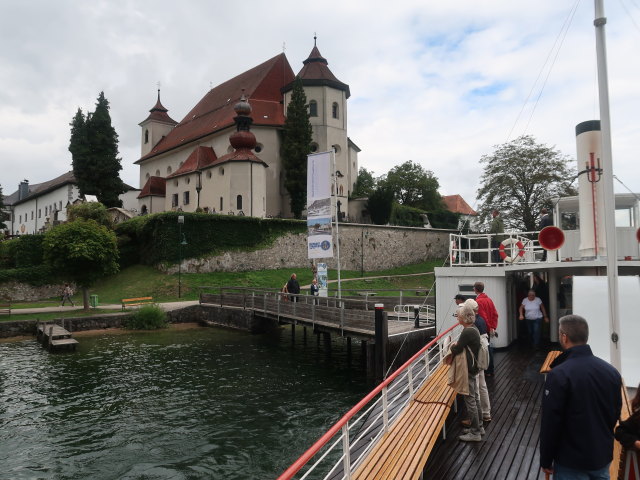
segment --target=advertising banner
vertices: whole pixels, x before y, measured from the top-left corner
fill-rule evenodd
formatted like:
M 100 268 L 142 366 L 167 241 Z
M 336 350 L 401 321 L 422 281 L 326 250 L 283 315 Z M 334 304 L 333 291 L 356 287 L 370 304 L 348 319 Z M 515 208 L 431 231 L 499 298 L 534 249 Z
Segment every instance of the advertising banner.
M 319 290 L 319 297 L 328 297 L 328 271 L 326 263 L 317 263 L 317 279 Z
M 330 187 L 331 177 L 330 171 L 331 165 L 331 151 L 308 155 L 307 178 L 307 217 L 308 239 L 308 258 L 333 258 L 333 252 L 331 206 L 331 191 Z

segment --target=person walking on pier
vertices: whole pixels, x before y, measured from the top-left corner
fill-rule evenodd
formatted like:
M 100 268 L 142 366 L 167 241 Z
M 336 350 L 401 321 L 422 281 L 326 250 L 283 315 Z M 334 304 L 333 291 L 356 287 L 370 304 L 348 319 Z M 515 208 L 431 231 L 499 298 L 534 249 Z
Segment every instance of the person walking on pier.
M 290 278 L 286 285 L 288 293 L 293 295 L 290 295 L 290 300 L 294 302 L 298 302 L 298 297 L 296 296 L 300 294 L 300 286 L 297 280 L 297 276 L 294 272 Z
M 68 300 L 71 304 L 71 306 L 75 306 L 73 301 L 71 297 L 74 293 L 69 284 L 65 284 L 62 294 L 61 306 L 64 306 L 66 301 Z
M 543 471 L 553 475 L 554 480 L 591 479 L 609 479 L 609 466 L 613 458 L 614 428 L 621 412 L 622 400 L 622 381 L 620 373 L 606 361 L 594 356 L 588 343 L 589 329 L 586 319 L 577 315 L 568 315 L 559 319 L 559 341 L 564 351 L 551 365 L 551 369 L 546 378 L 543 394 L 540 439 L 540 464 Z
M 478 313 L 483 319 L 484 317 L 487 326 L 489 338 L 489 353 L 490 355 L 489 366 L 485 373 L 486 376 L 494 376 L 494 359 L 493 348 L 491 345 L 492 338 L 497 337 L 498 313 L 493 301 L 484 292 L 485 287 L 483 282 L 478 281 L 474 283 L 474 291 L 476 295 L 476 301 L 478 304 Z

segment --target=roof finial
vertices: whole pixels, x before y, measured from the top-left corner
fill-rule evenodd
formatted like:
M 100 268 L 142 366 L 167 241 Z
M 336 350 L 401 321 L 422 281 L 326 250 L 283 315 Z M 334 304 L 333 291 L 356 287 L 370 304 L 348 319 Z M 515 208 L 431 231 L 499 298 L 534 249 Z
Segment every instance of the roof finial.
M 314 47 L 316 47 L 317 34 L 318 33 L 314 32 Z
M 283 53 L 285 53 L 286 47 L 286 43 L 284 42 L 283 41 L 282 48 Z
M 160 95 L 161 83 L 159 80 L 157 83 L 158 100 L 159 102 L 160 100 Z

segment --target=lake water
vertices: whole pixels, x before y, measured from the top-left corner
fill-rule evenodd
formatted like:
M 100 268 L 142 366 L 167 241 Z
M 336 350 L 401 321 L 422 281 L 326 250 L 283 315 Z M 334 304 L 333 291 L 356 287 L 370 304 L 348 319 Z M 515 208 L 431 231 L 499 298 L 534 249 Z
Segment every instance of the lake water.
M 80 344 L 77 352 L 49 354 L 33 340 L 0 343 L 0 479 L 244 479 L 274 479 L 369 390 L 359 359 L 360 348 L 354 348 L 354 367 L 348 368 L 343 341 L 336 339 L 329 357 L 311 334 L 304 346 L 300 327 L 293 345 L 288 328 L 264 336 L 223 329 L 195 328 L 78 337 Z

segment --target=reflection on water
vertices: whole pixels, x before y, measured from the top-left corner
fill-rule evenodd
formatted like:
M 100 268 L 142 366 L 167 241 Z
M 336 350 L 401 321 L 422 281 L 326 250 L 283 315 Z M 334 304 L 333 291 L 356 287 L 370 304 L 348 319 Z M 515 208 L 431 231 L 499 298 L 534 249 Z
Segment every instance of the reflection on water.
M 329 357 L 311 333 L 305 346 L 300 333 L 292 347 L 289 329 L 258 337 L 229 329 L 198 329 L 81 337 L 77 353 L 49 354 L 32 340 L 0 344 L 0 478 L 14 479 L 262 479 L 275 478 L 369 389 L 360 366 L 360 349 L 354 345 L 354 368 L 348 369 L 343 340 L 335 340 Z

